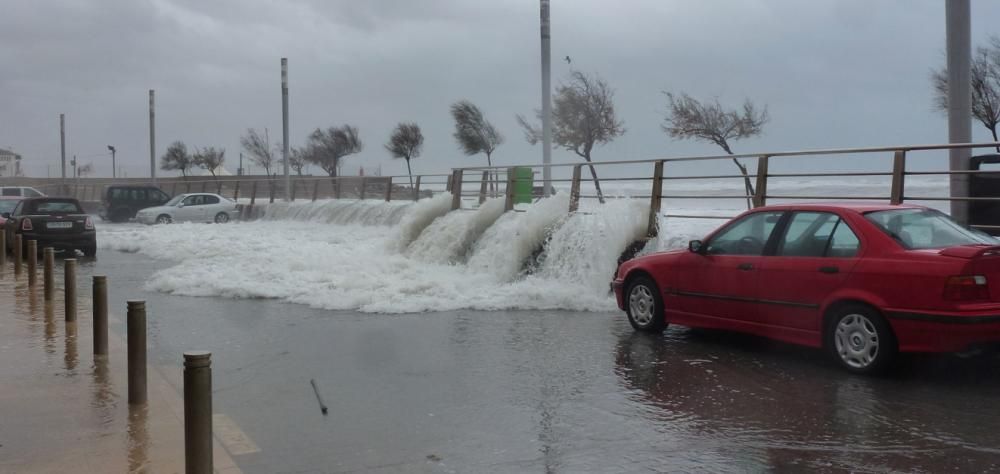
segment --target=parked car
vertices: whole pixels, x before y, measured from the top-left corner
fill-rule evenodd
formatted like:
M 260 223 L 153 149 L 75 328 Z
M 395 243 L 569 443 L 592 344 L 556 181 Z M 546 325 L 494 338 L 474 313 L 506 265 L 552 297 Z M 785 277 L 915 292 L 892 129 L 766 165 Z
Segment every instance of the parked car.
M 53 247 L 60 250 L 81 250 L 85 256 L 92 257 L 96 255 L 96 233 L 92 218 L 86 214 L 78 201 L 71 198 L 54 198 L 47 197 L 24 199 L 17 204 L 11 212 L 5 212 L 1 215 L 6 219 L 4 226 L 7 250 L 13 249 L 15 235 L 20 234 L 25 247 L 28 240 L 37 240 L 39 252 L 46 247 Z
M 176 196 L 163 205 L 140 210 L 136 215 L 136 221 L 148 224 L 164 224 L 176 222 L 205 222 L 226 223 L 238 214 L 236 202 L 217 194 L 209 193 L 189 193 Z
M 4 225 L 6 218 L 2 217 L 2 214 L 7 213 L 11 213 L 16 205 L 20 200 L 20 198 L 4 198 L 0 197 L 0 226 Z
M 170 200 L 170 196 L 155 186 L 135 185 L 112 185 L 106 189 L 102 198 L 102 204 L 99 214 L 102 219 L 114 222 L 124 222 L 135 217 L 138 211 L 142 209 L 162 205 Z
M 670 323 L 691 327 L 714 328 L 746 332 L 792 343 L 826 348 L 848 372 L 873 373 L 887 369 L 898 352 L 960 352 L 974 347 L 1000 342 L 1000 242 L 987 234 L 960 226 L 944 213 L 915 205 L 844 204 L 764 206 L 736 217 L 703 240 L 690 241 L 688 249 L 644 256 L 622 263 L 612 284 L 620 308 L 626 311 L 630 324 L 639 331 L 660 332 Z
M 5 186 L 0 188 L 0 197 L 5 198 L 41 197 L 47 196 L 45 194 L 32 187 L 16 186 Z

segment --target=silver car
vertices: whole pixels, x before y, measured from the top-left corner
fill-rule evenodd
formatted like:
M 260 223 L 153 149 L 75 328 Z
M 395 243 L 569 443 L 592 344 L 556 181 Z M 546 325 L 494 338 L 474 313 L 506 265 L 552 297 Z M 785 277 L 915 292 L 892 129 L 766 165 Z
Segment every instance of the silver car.
M 208 193 L 188 193 L 176 196 L 163 205 L 140 210 L 136 215 L 135 221 L 147 224 L 166 224 L 176 222 L 207 222 L 224 223 L 228 222 L 234 217 L 238 215 L 238 210 L 235 202 L 218 194 Z

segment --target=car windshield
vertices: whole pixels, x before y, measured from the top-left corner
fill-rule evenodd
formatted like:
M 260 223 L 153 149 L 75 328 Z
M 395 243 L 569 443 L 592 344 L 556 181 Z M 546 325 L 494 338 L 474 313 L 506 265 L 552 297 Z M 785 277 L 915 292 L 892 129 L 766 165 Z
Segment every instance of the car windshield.
M 184 195 L 179 195 L 174 197 L 164 204 L 164 206 L 175 206 L 186 196 Z
M 878 211 L 867 213 L 865 217 L 907 249 L 919 249 L 940 248 L 964 245 L 1000 244 L 999 240 L 980 231 L 963 227 L 945 214 L 939 211 L 928 209 L 899 209 L 895 210 Z
M 4 199 L 0 201 L 0 213 L 9 213 L 12 211 L 19 201 L 10 199 Z
M 82 214 L 84 213 L 77 202 L 73 200 L 40 200 L 36 201 L 31 201 L 26 208 L 25 214 Z

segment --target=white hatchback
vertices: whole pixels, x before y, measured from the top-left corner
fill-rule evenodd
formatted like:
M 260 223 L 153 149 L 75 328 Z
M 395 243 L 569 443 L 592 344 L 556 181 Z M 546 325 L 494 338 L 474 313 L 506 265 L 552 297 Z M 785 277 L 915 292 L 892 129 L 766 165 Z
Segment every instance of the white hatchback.
M 189 193 L 176 196 L 163 205 L 140 210 L 136 215 L 135 221 L 147 224 L 165 224 L 175 222 L 207 222 L 224 223 L 228 222 L 234 217 L 238 215 L 238 210 L 235 202 L 218 194 L 206 193 Z

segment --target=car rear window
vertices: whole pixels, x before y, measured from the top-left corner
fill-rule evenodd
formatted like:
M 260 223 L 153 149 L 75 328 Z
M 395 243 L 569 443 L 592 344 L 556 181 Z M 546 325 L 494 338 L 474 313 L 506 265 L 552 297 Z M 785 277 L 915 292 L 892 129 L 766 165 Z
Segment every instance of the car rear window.
M 8 213 L 12 211 L 15 207 L 19 201 L 11 199 L 0 200 L 0 213 Z
M 31 202 L 26 207 L 25 214 L 83 214 L 84 212 L 76 201 L 70 200 L 40 200 Z
M 952 246 L 986 244 L 993 245 L 1000 244 L 1000 240 L 979 231 L 963 227 L 945 214 L 939 211 L 928 209 L 897 209 L 865 213 L 865 217 L 906 249 L 920 249 L 943 248 Z

